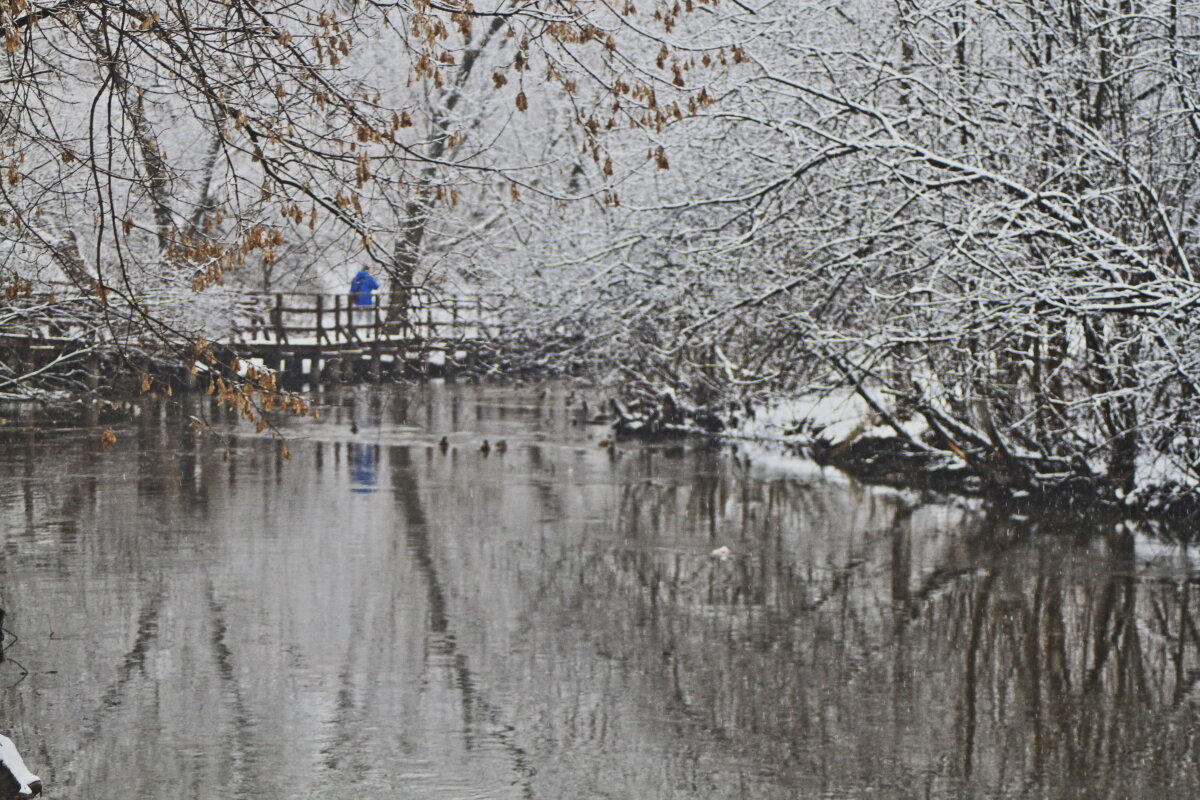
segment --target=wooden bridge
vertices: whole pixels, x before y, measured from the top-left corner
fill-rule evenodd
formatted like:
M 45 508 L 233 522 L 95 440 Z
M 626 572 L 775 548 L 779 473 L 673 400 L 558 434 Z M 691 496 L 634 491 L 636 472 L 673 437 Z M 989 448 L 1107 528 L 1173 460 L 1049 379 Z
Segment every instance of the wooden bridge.
M 281 372 L 287 377 L 321 382 L 377 378 L 386 373 L 436 375 L 464 368 L 483 368 L 495 353 L 495 344 L 502 334 L 502 311 L 498 298 L 482 296 L 436 296 L 424 289 L 414 288 L 400 295 L 371 295 L 368 304 L 360 304 L 356 295 L 290 292 L 249 294 L 233 340 L 225 344 L 240 357 Z
M 297 292 L 248 292 L 232 297 L 225 311 L 233 317 L 229 336 L 214 337 L 213 345 L 228 356 L 276 370 L 291 382 L 377 380 L 385 376 L 450 374 L 462 370 L 487 370 L 495 360 L 503 330 L 503 307 L 498 297 L 485 295 L 439 295 L 414 286 L 400 295 L 372 294 L 367 304 L 361 306 L 356 295 Z M 129 309 L 113 315 L 113 303 L 102 304 L 92 295 L 29 295 L 0 302 L 0 379 L 6 374 L 28 374 L 89 362 L 88 372 L 103 371 L 104 353 L 144 351 L 152 344 L 141 329 L 113 330 L 110 320 L 115 316 L 137 318 Z M 160 337 L 155 341 L 183 352 L 189 340 Z

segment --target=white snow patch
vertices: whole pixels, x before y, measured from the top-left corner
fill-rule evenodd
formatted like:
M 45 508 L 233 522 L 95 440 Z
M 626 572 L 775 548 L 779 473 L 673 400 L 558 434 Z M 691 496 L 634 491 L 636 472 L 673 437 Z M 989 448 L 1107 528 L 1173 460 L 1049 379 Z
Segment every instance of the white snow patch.
M 1180 465 L 1177 460 L 1168 454 L 1143 452 L 1137 461 L 1135 473 L 1136 477 L 1135 482 L 1136 486 L 1175 485 L 1182 487 L 1200 488 L 1200 480 L 1193 474 Z
M 0 734 L 0 761 L 9 771 L 19 785 L 19 793 L 26 796 L 34 794 L 30 784 L 40 782 L 40 778 L 28 769 L 12 740 Z
M 780 439 L 797 430 L 809 432 L 817 431 L 824 438 L 834 441 L 842 441 L 856 431 L 862 432 L 869 424 L 870 409 L 858 395 L 847 389 L 835 392 L 784 399 L 756 411 L 754 418 L 745 420 L 734 432 L 752 438 Z
M 847 388 L 818 394 L 809 394 L 781 400 L 756 411 L 753 418 L 747 418 L 731 432 L 735 435 L 753 439 L 783 439 L 793 435 L 808 438 L 819 438 L 835 444 L 860 437 L 891 438 L 898 434 L 889 424 L 882 424 L 874 410 L 860 395 Z M 915 440 L 920 437 L 929 429 L 923 417 L 913 417 L 900 422 L 900 427 Z M 885 404 L 885 398 L 876 398 L 890 414 L 895 412 Z

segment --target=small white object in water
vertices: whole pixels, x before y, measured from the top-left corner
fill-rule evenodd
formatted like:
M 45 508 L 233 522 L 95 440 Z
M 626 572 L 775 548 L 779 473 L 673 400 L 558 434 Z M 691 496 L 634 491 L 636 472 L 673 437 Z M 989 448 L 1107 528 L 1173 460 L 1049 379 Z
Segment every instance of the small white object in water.
M 732 551 L 726 546 L 722 546 L 715 549 L 709 554 L 713 557 L 717 558 L 722 561 L 728 560 L 732 555 Z
M 31 797 L 42 792 L 42 783 L 39 777 L 35 775 L 27 768 L 14 743 L 7 737 L 0 735 L 0 763 L 8 770 L 19 785 L 19 795 L 23 797 Z

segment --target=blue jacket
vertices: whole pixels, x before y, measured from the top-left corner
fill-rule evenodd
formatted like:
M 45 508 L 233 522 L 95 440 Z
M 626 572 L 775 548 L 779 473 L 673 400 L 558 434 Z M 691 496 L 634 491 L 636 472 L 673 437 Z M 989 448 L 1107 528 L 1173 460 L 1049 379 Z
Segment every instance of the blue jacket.
M 350 287 L 350 292 L 356 295 L 354 303 L 360 306 L 368 306 L 373 305 L 373 299 L 371 293 L 381 287 L 379 283 L 366 269 L 361 269 L 352 279 Z

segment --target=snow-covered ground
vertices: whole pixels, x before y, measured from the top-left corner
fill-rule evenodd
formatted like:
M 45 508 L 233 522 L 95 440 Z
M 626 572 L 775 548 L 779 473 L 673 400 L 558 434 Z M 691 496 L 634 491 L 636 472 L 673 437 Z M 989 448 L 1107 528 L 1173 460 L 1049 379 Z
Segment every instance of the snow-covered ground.
M 782 399 L 756 408 L 726 432 L 729 436 L 749 443 L 756 461 L 793 460 L 771 445 L 783 444 L 800 445 L 818 443 L 833 447 L 862 439 L 890 439 L 898 435 L 863 398 L 849 388 Z M 1131 508 L 1153 511 L 1160 510 L 1184 496 L 1200 496 L 1200 481 L 1176 456 L 1148 451 L 1138 459 L 1134 490 L 1126 496 L 1117 495 L 1117 499 Z M 922 441 L 930 428 L 922 416 L 903 417 L 894 409 L 885 407 L 888 414 L 893 414 L 906 434 L 916 441 Z M 806 459 L 795 458 L 794 470 L 820 470 L 825 476 L 831 473 Z M 1096 474 L 1103 474 L 1105 465 L 1099 462 L 1091 466 Z M 1028 492 L 1016 492 L 1015 497 Z
M 884 424 L 861 396 L 849 389 L 839 389 L 833 391 L 802 395 L 794 398 L 782 399 L 757 409 L 752 417 L 747 416 L 729 433 L 739 438 L 769 441 L 821 441 L 837 444 L 864 437 L 877 438 L 890 438 L 898 434 L 890 425 Z M 900 421 L 905 432 L 915 439 L 920 437 L 929 429 L 923 418 L 915 417 Z

